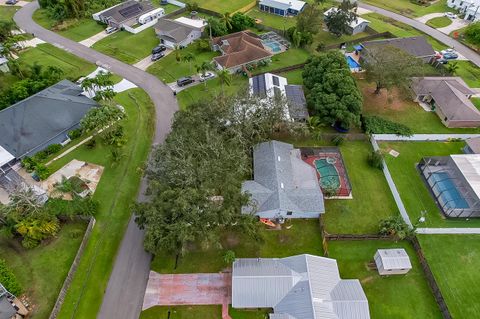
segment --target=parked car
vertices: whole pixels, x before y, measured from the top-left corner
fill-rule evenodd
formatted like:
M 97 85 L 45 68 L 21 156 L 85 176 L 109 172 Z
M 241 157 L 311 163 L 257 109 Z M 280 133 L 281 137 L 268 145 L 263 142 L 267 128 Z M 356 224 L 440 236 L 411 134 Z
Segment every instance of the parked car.
M 190 84 L 196 81 L 191 77 L 189 76 L 186 77 L 183 77 L 177 80 L 177 85 L 180 87 Z
M 153 49 L 152 50 L 152 54 L 154 54 L 162 52 L 166 50 L 168 48 L 164 47 L 166 46 L 162 44 L 160 45 L 159 45 Z
M 445 16 L 451 19 L 456 19 L 457 17 L 457 15 L 455 13 L 451 12 L 446 12 L 444 16 Z
M 442 58 L 437 59 L 436 61 L 439 63 L 443 64 L 447 64 L 448 62 L 448 60 L 442 57 Z
M 203 82 L 207 80 L 215 77 L 215 74 L 212 72 L 205 72 L 205 75 L 201 74 L 199 74 L 200 82 Z
M 107 27 L 105 31 L 107 34 L 110 34 L 118 30 L 118 28 L 116 27 Z
M 453 52 L 451 53 L 445 53 L 443 54 L 443 58 L 449 60 L 456 59 L 458 58 L 458 54 Z
M 454 49 L 450 48 L 443 50 L 441 52 L 442 55 L 446 53 L 456 53 L 456 51 Z
M 151 61 L 156 61 L 165 56 L 166 55 L 162 52 L 158 53 L 152 54 L 151 59 Z
M 13 5 L 17 4 L 18 0 L 8 0 L 4 3 L 8 5 Z

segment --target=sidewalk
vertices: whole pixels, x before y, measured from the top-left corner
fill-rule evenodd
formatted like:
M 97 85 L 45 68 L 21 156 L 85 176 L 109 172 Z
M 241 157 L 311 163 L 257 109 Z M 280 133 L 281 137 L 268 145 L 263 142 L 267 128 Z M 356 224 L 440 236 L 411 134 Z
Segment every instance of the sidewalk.
M 480 234 L 480 228 L 417 228 L 416 233 L 419 234 Z

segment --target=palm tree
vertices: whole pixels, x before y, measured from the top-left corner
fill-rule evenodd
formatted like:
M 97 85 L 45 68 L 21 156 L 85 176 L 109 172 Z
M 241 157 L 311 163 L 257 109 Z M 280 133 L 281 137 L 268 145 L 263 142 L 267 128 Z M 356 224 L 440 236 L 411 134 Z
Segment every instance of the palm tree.
M 225 12 L 220 19 L 225 25 L 228 30 L 231 30 L 232 28 L 232 20 L 231 16 L 229 12 Z
M 186 63 L 189 63 L 189 71 L 190 75 L 192 72 L 191 67 L 192 62 L 196 60 L 195 56 L 190 52 L 188 53 L 182 57 L 182 61 Z
M 175 58 L 177 62 L 179 62 L 183 59 L 182 58 L 179 48 L 179 46 L 177 45 L 174 46 Z
M 230 72 L 226 69 L 223 69 L 219 71 L 218 70 L 217 75 L 221 85 L 222 96 L 224 96 L 224 85 L 229 86 L 231 85 L 231 80 L 232 80 Z
M 456 62 L 452 62 L 447 64 L 447 70 L 450 74 L 454 75 L 457 71 L 459 68 L 458 63 Z
M 210 61 L 205 61 L 201 64 L 196 66 L 196 70 L 201 73 L 204 78 L 205 76 L 207 71 L 213 70 L 213 67 Z M 207 84 L 206 82 L 208 81 L 204 81 L 205 89 Z
M 81 88 L 88 93 L 89 96 L 95 96 L 95 87 L 96 83 L 95 83 L 94 79 L 90 78 L 85 78 L 81 83 Z

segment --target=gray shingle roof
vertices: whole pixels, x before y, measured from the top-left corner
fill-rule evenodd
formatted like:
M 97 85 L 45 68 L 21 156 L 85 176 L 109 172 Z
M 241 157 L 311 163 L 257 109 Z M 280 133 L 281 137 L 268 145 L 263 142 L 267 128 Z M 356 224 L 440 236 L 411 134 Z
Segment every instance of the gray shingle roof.
M 33 155 L 51 144 L 60 143 L 67 139 L 67 132 L 77 127 L 80 121 L 91 108 L 97 106 L 96 102 L 80 94 L 84 91 L 80 87 L 67 80 L 64 80 L 5 109 L 0 111 L 0 145 L 17 158 Z
M 232 308 L 274 308 L 274 314 L 270 315 L 270 319 L 318 319 L 322 318 L 343 319 L 370 319 L 368 301 L 358 280 L 344 280 L 340 278 L 336 261 L 332 259 L 305 254 L 283 258 L 237 259 L 233 264 L 232 287 Z
M 315 217 L 324 212 L 324 208 L 323 195 L 320 189 L 317 175 L 315 169 L 300 159 L 300 153 L 298 149 L 294 149 L 291 144 L 275 141 L 269 141 L 257 145 L 254 149 L 253 157 L 254 161 L 254 180 L 244 182 L 242 186 L 242 191 L 251 194 L 252 198 L 252 202 L 256 205 L 256 211 L 257 215 L 262 216 L 279 214 L 284 215 L 288 212 L 299 213 Z M 243 212 L 252 212 L 252 207 L 244 207 Z
M 121 24 L 130 20 L 135 21 L 138 17 L 155 9 L 150 2 L 145 1 L 139 2 L 135 0 L 128 0 L 101 13 L 100 15 L 104 18 L 110 18 L 114 23 Z
M 154 27 L 157 34 L 160 38 L 166 37 L 166 39 L 171 41 L 172 39 L 177 43 L 181 42 L 187 38 L 192 31 L 197 29 L 191 26 L 186 25 L 176 21 L 168 19 L 160 19 Z
M 16 311 L 14 307 L 13 307 L 9 301 L 6 296 L 2 296 L 4 297 L 0 297 L 0 319 L 11 319 L 14 315 L 15 317 Z
M 410 37 L 389 39 L 385 39 L 363 42 L 362 45 L 364 47 L 368 50 L 368 48 L 380 46 L 390 45 L 398 48 L 416 57 L 423 57 L 434 56 L 435 52 L 432 46 L 427 41 L 425 37 L 421 36 L 414 37 Z

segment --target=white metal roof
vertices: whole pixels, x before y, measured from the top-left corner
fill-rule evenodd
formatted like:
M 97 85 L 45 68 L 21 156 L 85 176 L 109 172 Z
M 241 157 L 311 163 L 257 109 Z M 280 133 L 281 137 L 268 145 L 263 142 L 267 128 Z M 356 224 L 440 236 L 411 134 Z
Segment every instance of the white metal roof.
M 5 149 L 1 146 L 0 147 L 0 167 L 4 165 L 14 159 L 15 157 L 11 154 Z
M 271 7 L 282 9 L 291 9 L 299 11 L 305 6 L 306 2 L 297 0 L 261 0 L 259 4 L 265 5 Z
M 384 269 L 392 269 L 390 270 L 399 269 L 411 269 L 412 267 L 409 257 L 405 249 L 400 248 L 398 249 L 378 249 L 375 256 L 375 260 L 378 266 L 380 261 Z
M 463 154 L 459 155 L 450 155 L 455 164 L 477 196 L 480 198 L 480 154 Z
M 185 25 L 200 29 L 206 26 L 206 21 L 202 19 L 192 19 L 185 17 L 180 17 L 174 20 Z

